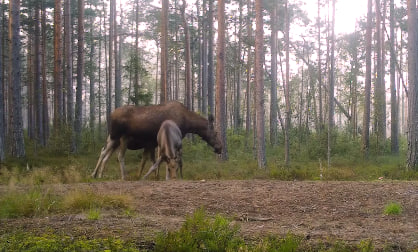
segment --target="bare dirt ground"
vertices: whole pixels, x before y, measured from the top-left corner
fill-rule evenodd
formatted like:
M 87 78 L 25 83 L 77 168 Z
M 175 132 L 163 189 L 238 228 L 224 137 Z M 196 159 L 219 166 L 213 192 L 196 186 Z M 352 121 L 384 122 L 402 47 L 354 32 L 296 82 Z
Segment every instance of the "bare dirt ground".
M 105 211 L 99 220 L 88 220 L 85 214 L 70 214 L 31 218 L 0 220 L 0 233 L 16 230 L 30 231 L 35 233 L 52 232 L 74 236 L 99 237 L 111 236 L 123 239 L 131 239 L 145 243 L 151 241 L 154 234 L 162 231 L 178 229 L 189 214 L 204 206 L 209 215 L 220 214 L 229 217 L 238 223 L 243 237 L 250 240 L 270 234 L 285 235 L 290 232 L 314 241 L 340 240 L 350 243 L 357 243 L 366 239 L 372 240 L 376 247 L 392 246 L 401 250 L 411 250 L 418 249 L 418 182 L 394 182 L 388 181 L 366 182 L 289 182 L 269 180 L 248 180 L 238 181 L 122 181 L 56 185 L 51 187 L 59 194 L 75 190 L 91 190 L 98 193 L 132 195 L 134 215 L 128 215 L 115 211 Z M 385 205 L 393 201 L 400 203 L 403 208 L 402 214 L 397 216 L 389 216 L 382 214 Z M 0 188 L 0 192 L 4 192 L 5 188 Z

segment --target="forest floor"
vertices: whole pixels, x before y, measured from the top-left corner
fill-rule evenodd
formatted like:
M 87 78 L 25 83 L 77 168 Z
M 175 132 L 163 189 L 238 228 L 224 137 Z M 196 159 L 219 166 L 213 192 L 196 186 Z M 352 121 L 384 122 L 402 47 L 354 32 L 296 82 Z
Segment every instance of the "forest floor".
M 221 214 L 239 224 L 242 237 L 250 241 L 270 234 L 284 236 L 289 233 L 302 236 L 311 241 L 341 241 L 357 244 L 364 240 L 371 240 L 376 247 L 388 247 L 411 250 L 418 249 L 418 182 L 379 181 L 373 182 L 327 182 L 323 181 L 313 182 L 262 180 L 224 181 L 191 181 L 179 180 L 177 181 L 120 181 L 49 185 L 48 188 L 58 194 L 63 194 L 76 190 L 86 191 L 90 190 L 96 193 L 130 195 L 133 214 L 126 214 L 113 210 L 102 210 L 99 220 L 89 220 L 85 214 L 56 214 L 49 216 L 0 220 L 0 233 L 23 230 L 39 234 L 51 232 L 77 237 L 98 238 L 111 237 L 134 240 L 146 244 L 151 242 L 157 232 L 179 229 L 186 218 L 202 206 L 209 215 Z M 391 202 L 397 202 L 403 207 L 401 215 L 384 215 L 384 206 Z M 7 187 L 0 187 L 0 193 L 4 193 Z

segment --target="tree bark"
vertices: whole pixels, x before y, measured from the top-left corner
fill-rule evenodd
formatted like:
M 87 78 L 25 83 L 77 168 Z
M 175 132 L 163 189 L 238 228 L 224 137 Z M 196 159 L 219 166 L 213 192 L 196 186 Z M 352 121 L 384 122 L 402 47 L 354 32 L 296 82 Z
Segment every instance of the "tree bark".
M 67 124 L 72 126 L 74 121 L 74 104 L 73 85 L 72 80 L 73 82 L 72 61 L 72 41 L 71 12 L 71 0 L 64 0 L 64 21 L 65 51 L 65 80 L 67 96 Z
M 39 144 L 44 145 L 43 140 L 44 139 L 42 113 L 43 106 L 42 105 L 42 99 L 41 76 L 41 54 L 40 56 L 41 48 L 41 30 L 40 3 L 36 2 L 35 5 L 35 27 L 34 32 L 35 30 L 34 51 L 34 92 L 35 114 L 35 118 L 36 140 Z
M 119 43 L 121 43 L 121 39 L 118 33 L 119 29 L 117 29 L 117 22 L 116 15 L 117 17 L 116 6 L 116 0 L 110 0 L 113 4 L 113 15 L 114 15 L 113 19 L 114 39 L 114 50 L 115 70 L 115 108 L 117 108 L 121 106 L 122 93 L 121 86 L 121 69 L 120 71 L 121 66 L 119 64 L 119 54 L 121 53 L 118 49 L 118 40 L 119 38 Z M 122 18 L 122 12 L 121 14 L 121 20 Z
M 271 87 L 270 116 L 270 144 L 274 147 L 277 143 L 277 127 L 278 129 L 277 120 L 278 109 L 277 90 L 277 38 L 278 34 L 277 21 L 277 4 L 274 0 L 271 15 Z
M 107 123 L 108 131 L 110 131 L 110 116 L 112 109 L 112 98 L 113 70 L 113 59 L 114 53 L 113 49 L 114 35 L 114 0 L 111 0 L 110 3 L 109 24 L 109 28 L 108 49 L 108 69 L 107 73 L 108 77 L 107 98 Z
M 381 11 L 380 0 L 375 0 L 376 18 L 376 72 L 376 76 L 375 95 L 374 104 L 375 120 L 374 124 L 378 142 L 378 149 L 381 150 L 381 145 L 385 139 L 385 99 L 384 80 L 382 49 L 383 48 L 381 35 L 382 33 L 382 24 L 381 26 L 382 18 Z
M 89 56 L 90 66 L 91 68 L 89 74 L 90 87 L 89 88 L 90 92 L 89 97 L 89 123 L 90 131 L 93 137 L 94 137 L 95 128 L 96 114 L 96 94 L 95 90 L 96 74 L 95 52 L 95 48 L 96 44 L 94 38 L 94 27 L 95 26 L 91 25 L 90 34 L 90 52 Z M 90 20 L 89 20 L 92 25 L 93 23 L 93 16 L 91 16 Z M 100 89 L 100 82 L 99 84 L 99 91 Z M 97 66 L 100 68 L 100 65 Z M 101 34 L 99 34 L 100 38 Z M 100 22 L 101 24 L 101 19 Z
M 79 150 L 81 142 L 82 118 L 82 91 L 83 87 L 84 67 L 84 0 L 78 0 L 78 30 L 77 61 L 77 78 L 76 97 L 75 114 L 74 130 L 75 132 L 76 148 L 75 152 Z
M 62 53 L 61 48 L 62 38 L 61 13 L 62 5 L 61 0 L 55 0 L 54 17 L 54 129 L 57 133 L 61 128 L 63 120 L 63 92 L 62 69 Z
M 266 168 L 265 143 L 265 137 L 264 100 L 264 79 L 263 62 L 264 58 L 263 47 L 264 44 L 263 35 L 264 37 L 263 30 L 262 0 L 256 0 L 255 3 L 256 20 L 255 61 L 255 66 L 256 90 L 255 94 L 256 108 L 256 121 L 257 159 L 259 168 Z
M 399 131 L 398 112 L 398 108 L 397 91 L 395 79 L 396 58 L 395 49 L 394 51 L 395 45 L 395 19 L 394 0 L 390 0 L 390 59 L 390 72 L 391 106 L 391 153 L 398 155 L 399 153 L 399 146 L 398 137 Z
M 21 59 L 20 55 L 21 45 L 19 30 L 20 32 L 20 0 L 9 2 L 9 9 L 10 13 L 9 18 L 9 42 L 10 44 L 9 55 L 11 71 L 10 82 L 12 86 L 12 100 L 13 112 L 11 124 L 12 131 L 11 154 L 12 157 L 21 158 L 25 156 L 25 150 L 23 130 L 22 102 L 21 91 Z
M 318 35 L 318 87 L 319 115 L 319 126 L 318 130 L 321 131 L 323 128 L 323 106 L 322 101 L 323 103 L 322 94 L 322 71 L 321 52 L 321 28 L 320 9 L 320 0 L 318 0 L 318 15 L 317 19 Z
M 168 10 L 169 0 L 162 0 L 162 11 L 161 9 L 162 14 L 161 25 L 162 25 L 161 30 L 161 84 L 160 99 L 160 103 L 165 103 L 168 99 L 168 94 L 167 90 L 168 86 Z
M 217 58 L 216 77 L 216 106 L 217 104 L 216 113 L 216 122 L 217 132 L 219 132 L 221 141 L 223 146 L 220 156 L 221 160 L 227 160 L 228 158 L 226 135 L 227 120 L 226 113 L 225 94 L 226 96 L 225 87 L 225 0 L 218 0 L 218 29 L 217 48 L 217 52 L 216 56 Z
M 366 35 L 366 65 L 365 88 L 365 100 L 364 104 L 363 125 L 363 132 L 362 136 L 363 150 L 364 157 L 368 160 L 369 154 L 369 150 L 370 142 L 369 138 L 370 118 L 370 107 L 371 85 L 371 48 L 372 26 L 372 0 L 368 0 L 367 26 Z
M 407 137 L 408 141 L 407 162 L 407 168 L 411 170 L 418 170 L 418 86 L 418 81 L 417 42 L 418 41 L 417 34 L 417 25 L 416 27 L 417 13 L 416 0 L 407 0 L 408 14 L 408 79 L 409 85 L 408 108 L 408 133 Z
M 213 15 L 214 9 L 213 11 L 214 0 L 208 0 L 209 2 L 208 24 L 208 70 L 207 74 L 208 80 L 207 84 L 208 86 L 208 113 L 213 115 L 215 113 L 214 106 L 215 102 L 214 95 L 214 70 L 213 72 L 214 67 L 213 54 L 214 56 L 213 47 L 214 49 L 213 42 L 214 44 L 213 29 Z
M 0 16 L 1 20 L 0 25 L 0 163 L 5 160 L 5 148 L 6 150 L 5 142 L 5 138 L 6 134 L 5 133 L 6 129 L 5 120 L 5 107 L 4 86 L 5 86 L 3 72 L 4 67 L 3 56 L 3 23 L 3 17 L 4 19 L 3 10 L 3 3 L 1 3 L 0 6 Z
M 330 71 L 329 89 L 328 100 L 329 104 L 328 109 L 329 114 L 328 115 L 328 148 L 327 153 L 328 167 L 332 166 L 331 165 L 331 158 L 332 140 L 332 136 L 334 125 L 334 97 L 335 75 L 335 59 L 334 55 L 335 47 L 335 0 L 333 0 L 332 3 L 332 10 L 331 45 L 331 55 L 330 62 L 331 66 Z
M 290 21 L 288 5 L 288 0 L 286 0 L 285 5 L 285 45 L 286 61 L 285 88 L 285 101 L 286 105 L 285 118 L 285 163 L 287 167 L 290 163 L 290 138 L 291 116 L 290 93 L 290 64 L 289 52 L 290 48 Z
M 192 71 L 191 58 L 190 37 L 188 25 L 185 12 L 186 6 L 186 0 L 183 0 L 182 12 L 183 24 L 185 39 L 185 84 L 186 96 L 185 94 L 186 100 L 186 107 L 190 110 L 192 110 Z
M 46 72 L 47 74 L 46 53 L 46 45 L 47 41 L 46 30 L 46 10 L 43 1 L 42 2 L 41 6 L 42 12 L 41 22 L 42 30 L 42 43 L 41 47 L 42 73 L 42 119 L 43 133 L 43 137 L 41 143 L 44 147 L 47 143 L 47 139 L 49 138 L 49 129 L 48 96 L 47 77 Z

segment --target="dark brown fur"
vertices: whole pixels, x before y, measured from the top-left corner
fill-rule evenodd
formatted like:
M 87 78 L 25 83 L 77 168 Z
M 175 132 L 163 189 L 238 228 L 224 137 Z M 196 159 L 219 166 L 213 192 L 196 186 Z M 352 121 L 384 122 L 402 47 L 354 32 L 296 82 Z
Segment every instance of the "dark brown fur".
M 124 179 L 124 157 L 126 149 L 135 150 L 144 148 L 148 151 L 154 150 L 157 146 L 157 135 L 161 125 L 166 120 L 171 120 L 175 122 L 181 131 L 183 137 L 188 133 L 193 133 L 198 135 L 212 147 L 216 153 L 220 153 L 222 149 L 222 145 L 217 133 L 215 132 L 213 122 L 213 116 L 208 120 L 194 112 L 190 111 L 182 104 L 176 101 L 171 101 L 160 105 L 143 106 L 139 107 L 131 106 L 124 106 L 116 109 L 111 115 L 111 127 L 109 136 L 107 141 L 107 145 L 103 148 L 96 167 L 92 175 L 94 177 L 101 176 L 106 163 L 111 154 L 120 146 L 120 151 L 118 157 L 120 165 L 122 179 Z

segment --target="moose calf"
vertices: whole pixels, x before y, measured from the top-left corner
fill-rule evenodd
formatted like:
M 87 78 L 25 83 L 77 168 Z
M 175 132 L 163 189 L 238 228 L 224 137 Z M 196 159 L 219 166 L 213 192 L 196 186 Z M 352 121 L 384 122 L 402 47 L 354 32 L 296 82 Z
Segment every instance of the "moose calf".
M 157 169 L 159 169 L 160 162 L 164 161 L 167 163 L 166 170 L 166 180 L 175 179 L 177 170 L 179 167 L 181 178 L 182 176 L 182 134 L 179 128 L 175 122 L 171 120 L 167 120 L 162 123 L 157 135 L 158 149 L 157 160 L 145 175 L 144 179 L 152 172 Z

